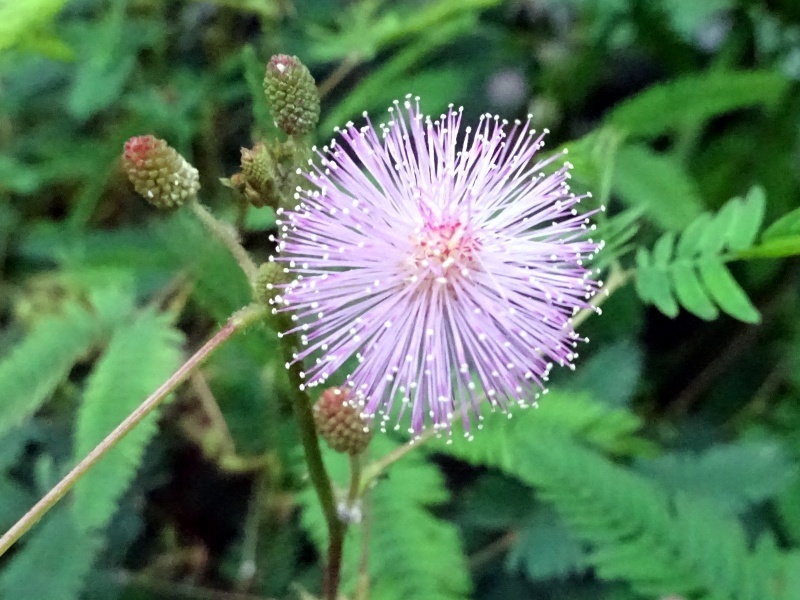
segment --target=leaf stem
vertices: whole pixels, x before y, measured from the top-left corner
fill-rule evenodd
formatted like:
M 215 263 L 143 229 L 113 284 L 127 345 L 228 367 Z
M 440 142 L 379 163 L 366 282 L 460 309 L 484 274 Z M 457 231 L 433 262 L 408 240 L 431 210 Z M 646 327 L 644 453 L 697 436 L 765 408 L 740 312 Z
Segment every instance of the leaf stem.
M 352 508 L 359 498 L 361 489 L 360 484 L 362 473 L 362 455 L 358 454 L 359 455 L 349 455 L 350 475 L 350 480 L 347 499 L 348 508 Z
M 361 525 L 361 548 L 358 569 L 357 585 L 355 595 L 355 600 L 367 600 L 369 595 L 370 582 L 369 571 L 369 560 L 370 538 L 372 526 L 372 517 L 371 494 L 366 492 L 363 497 L 363 515 Z
M 319 84 L 318 91 L 320 98 L 323 98 L 339 84 L 361 61 L 360 56 L 356 53 L 351 53 L 345 57 L 341 63 L 336 68 L 326 79 Z
M 221 222 L 208 211 L 199 201 L 195 200 L 188 204 L 190 208 L 207 229 L 225 245 L 236 260 L 240 267 L 251 282 L 253 281 L 257 273 L 257 267 L 248 253 L 241 245 L 233 229 L 229 226 Z
M 292 399 L 292 406 L 300 433 L 310 477 L 321 505 L 328 529 L 329 535 L 328 557 L 323 588 L 323 599 L 328 600 L 336 600 L 341 576 L 341 571 L 345 526 L 339 516 L 332 485 L 323 461 L 312 410 L 312 403 L 304 389 L 304 383 L 300 373 L 302 368 L 299 362 L 293 362 L 293 355 L 296 339 L 294 335 L 283 335 L 282 342 L 284 356 L 287 362 L 289 379 L 295 392 Z
M 370 464 L 364 469 L 361 477 L 360 492 L 362 494 L 374 480 L 378 478 L 389 466 L 400 459 L 412 450 L 428 441 L 435 436 L 436 432 L 432 429 L 428 429 L 417 437 L 402 445 L 396 448 L 384 456 Z
M 195 369 L 236 332 L 265 315 L 266 308 L 252 304 L 232 315 L 225 325 L 159 387 L 149 396 L 119 425 L 107 436 L 59 482 L 0 538 L 0 557 L 45 514 L 111 449 L 145 417 L 151 412 L 176 388 L 187 379 Z

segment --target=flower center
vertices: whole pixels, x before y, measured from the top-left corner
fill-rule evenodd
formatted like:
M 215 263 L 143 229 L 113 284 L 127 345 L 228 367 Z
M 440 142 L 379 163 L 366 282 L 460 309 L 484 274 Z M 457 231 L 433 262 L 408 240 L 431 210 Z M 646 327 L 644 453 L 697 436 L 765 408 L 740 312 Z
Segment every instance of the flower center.
M 412 280 L 435 280 L 440 283 L 447 283 L 452 276 L 467 276 L 476 264 L 476 253 L 480 248 L 480 244 L 468 227 L 459 220 L 451 220 L 441 223 L 426 223 L 422 228 L 411 235 L 412 251 L 407 262 L 413 273 Z

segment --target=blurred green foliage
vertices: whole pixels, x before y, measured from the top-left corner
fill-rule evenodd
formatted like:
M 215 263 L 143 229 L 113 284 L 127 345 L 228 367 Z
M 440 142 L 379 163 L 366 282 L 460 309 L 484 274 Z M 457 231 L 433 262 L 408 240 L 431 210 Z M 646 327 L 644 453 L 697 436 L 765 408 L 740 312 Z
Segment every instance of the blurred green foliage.
M 250 301 L 248 283 L 232 259 L 187 213 L 157 214 L 131 191 L 117 163 L 123 141 L 146 132 L 166 139 L 201 170 L 203 201 L 240 228 L 245 246 L 261 261 L 271 253 L 272 209 L 241 211 L 239 202 L 217 180 L 236 171 L 240 147 L 276 134 L 261 88 L 263 66 L 272 53 L 295 53 L 311 68 L 325 97 L 318 143 L 327 143 L 332 128 L 369 110 L 377 121 L 394 98 L 418 93 L 425 111 L 436 115 L 452 103 L 463 105 L 467 121 L 487 111 L 550 128 L 549 148 L 567 148 L 577 188 L 593 190 L 591 206 L 606 205 L 594 234 L 608 242 L 595 263 L 608 281 L 623 284 L 580 329 L 590 339 L 576 373 L 557 373 L 539 408 L 508 417 L 491 413 L 473 439 L 430 440 L 392 467 L 367 496 L 363 524 L 351 527 L 345 548 L 344 593 L 377 599 L 800 599 L 800 281 L 796 255 L 800 254 L 800 6 L 792 0 L 639 1 L 533 0 L 296 0 L 72 0 L 0 2 L 0 526 L 5 530 L 238 308 Z M 0 564 L 0 597 L 18 600 L 291 599 L 318 590 L 326 530 L 307 476 L 287 397 L 289 389 L 275 335 L 263 328 L 239 336 L 218 352 L 163 410 L 123 441 Z M 406 442 L 401 436 L 379 434 L 368 452 L 377 460 Z M 346 486 L 347 461 L 324 453 L 337 484 Z

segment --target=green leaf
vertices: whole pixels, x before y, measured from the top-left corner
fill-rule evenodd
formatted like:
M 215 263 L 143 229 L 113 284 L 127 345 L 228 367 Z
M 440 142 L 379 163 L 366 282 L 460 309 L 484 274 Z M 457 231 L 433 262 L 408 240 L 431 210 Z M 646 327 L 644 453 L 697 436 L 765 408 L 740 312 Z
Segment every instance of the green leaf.
M 2 498 L 2 502 L 0 502 L 0 530 L 5 531 L 16 523 L 19 518 L 38 500 L 30 491 L 15 481 L 10 477 L 0 476 L 0 498 Z
M 676 257 L 690 258 L 699 252 L 702 248 L 704 233 L 712 223 L 712 218 L 710 214 L 704 213 L 696 218 L 682 233 L 678 244 L 676 248 Z
M 43 524 L 32 531 L 21 549 L 0 572 L 0 597 L 9 599 L 28 600 L 78 600 L 83 583 L 92 566 L 100 540 L 89 535 L 76 525 L 71 513 L 65 505 L 52 511 Z
M 727 238 L 727 245 L 732 250 L 743 250 L 751 247 L 755 241 L 763 220 L 766 207 L 766 198 L 763 188 L 755 185 L 748 193 L 742 204 L 742 208 L 739 214 L 739 218 L 735 220 L 729 230 Z
M 0 404 L 0 435 L 21 423 L 38 409 L 67 377 L 72 367 L 98 340 L 102 332 L 100 320 L 83 308 L 74 304 L 66 304 L 62 315 L 43 318 L 35 327 L 0 363 L 0 386 L 3 398 Z
M 670 270 L 671 279 L 678 300 L 682 306 L 700 318 L 707 320 L 715 320 L 718 315 L 718 310 L 710 300 L 702 286 L 693 268 L 689 265 L 682 262 L 675 262 Z
M 674 297 L 671 284 L 666 270 L 656 268 L 651 264 L 650 255 L 645 249 L 639 247 L 636 257 L 637 269 L 636 286 L 637 292 L 643 300 L 655 304 L 662 313 L 673 318 L 679 314 L 679 307 Z
M 385 110 L 394 99 L 402 98 L 407 92 L 421 95 L 423 91 L 409 81 L 412 76 L 419 80 L 421 62 L 440 47 L 473 28 L 475 23 L 473 15 L 464 15 L 423 36 L 418 40 L 399 51 L 382 66 L 359 81 L 358 85 L 329 112 L 319 129 L 325 134 L 361 112 L 378 109 Z M 445 72 L 446 82 L 439 81 L 439 85 L 451 89 L 464 80 L 462 72 L 460 79 L 453 77 L 454 73 Z M 426 104 L 426 110 L 432 112 L 434 108 Z M 434 77 L 428 76 L 428 80 L 435 79 L 435 71 Z
M 679 312 L 675 297 L 679 304 L 700 318 L 711 320 L 718 316 L 717 307 L 742 321 L 754 323 L 760 319 L 758 312 L 723 264 L 727 260 L 743 256 L 755 249 L 750 249 L 726 255 L 720 254 L 727 249 L 749 248 L 755 238 L 764 214 L 765 202 L 763 191 L 757 187 L 753 187 L 744 201 L 739 198 L 732 199 L 715 215 L 703 213 L 691 222 L 680 235 L 676 245 L 674 232 L 667 232 L 657 240 L 651 253 L 641 247 L 636 252 L 636 290 L 641 299 L 658 307 L 665 314 L 673 318 Z
M 645 597 L 659 597 L 670 594 L 678 594 L 729 600 L 764 600 L 772 598 L 773 574 L 781 559 L 773 541 L 766 537 L 751 552 L 741 523 L 718 504 L 706 498 L 679 493 L 673 497 L 653 481 L 611 462 L 561 433 L 542 431 L 530 436 L 516 446 L 512 461 L 518 478 L 536 487 L 538 497 L 551 504 L 577 537 L 594 547 L 589 559 L 600 579 L 623 580 Z
M 232 313 L 248 303 L 251 298 L 250 287 L 245 276 L 235 260 L 222 244 L 215 239 L 209 239 L 206 229 L 188 214 L 178 211 L 171 218 L 155 223 L 153 243 L 161 244 L 176 260 L 182 267 L 188 269 L 194 280 L 193 298 L 217 320 L 223 322 Z
M 759 71 L 725 72 L 714 71 L 689 76 L 652 87 L 615 107 L 606 120 L 607 124 L 625 131 L 631 135 L 643 137 L 656 137 L 677 129 L 690 122 L 702 122 L 715 116 L 737 109 L 760 105 L 769 107 L 777 104 L 788 88 L 789 81 L 778 72 Z
M 78 413 L 75 436 L 75 461 L 81 459 L 90 451 L 127 416 L 176 369 L 179 363 L 181 336 L 171 325 L 167 316 L 146 312 L 132 322 L 122 325 L 115 332 L 108 347 L 93 369 Z M 77 523 L 83 530 L 90 531 L 103 528 L 113 514 L 118 500 L 130 483 L 140 462 L 145 446 L 156 430 L 157 412 L 152 412 L 99 461 L 75 486 L 73 508 Z
M 668 232 L 659 238 L 654 246 L 652 251 L 653 263 L 655 267 L 665 268 L 672 259 L 675 242 L 675 234 L 672 232 Z
M 570 373 L 570 379 L 563 381 L 568 390 L 581 390 L 600 402 L 612 408 L 621 409 L 629 404 L 635 393 L 641 379 L 644 361 L 643 350 L 631 339 L 622 339 L 615 342 L 603 345 L 587 361 L 579 365 L 576 373 Z
M 132 18 L 126 14 L 126 2 L 111 3 L 108 13 L 100 23 L 82 23 L 83 31 L 79 32 L 79 40 L 83 45 L 77 65 L 77 71 L 67 98 L 67 107 L 72 115 L 78 119 L 85 120 L 106 108 L 120 97 L 123 89 L 136 66 L 138 50 L 162 36 L 158 29 L 162 26 L 154 21 L 144 21 Z
M 579 438 L 588 444 L 616 454 L 634 454 L 650 452 L 653 447 L 635 434 L 642 423 L 637 416 L 625 409 L 615 408 L 592 400 L 587 394 L 561 391 L 554 389 L 539 399 L 538 408 L 532 408 L 509 415 L 498 412 L 489 413 L 483 418 L 481 430 L 473 436 L 466 437 L 459 432 L 460 426 L 454 426 L 452 440 L 433 440 L 426 446 L 439 452 L 455 456 L 472 464 L 496 468 L 515 476 L 516 467 L 513 463 L 514 449 L 529 437 L 538 435 L 538 431 L 557 431 Z
M 770 225 L 762 234 L 761 239 L 764 242 L 791 236 L 800 236 L 800 207 L 791 211 Z
M 38 31 L 35 36 L 31 36 L 21 39 L 17 46 L 18 49 L 27 52 L 40 55 L 50 59 L 65 62 L 73 61 L 75 58 L 75 53 L 72 47 L 59 37 L 57 34 L 46 27 Z
M 344 58 L 370 59 L 384 47 L 404 41 L 409 45 L 411 39 L 445 29 L 454 22 L 466 16 L 474 20 L 480 11 L 498 4 L 500 0 L 438 0 L 416 7 L 386 4 L 384 14 L 377 14 L 381 3 L 370 2 L 353 4 L 350 9 L 340 14 L 338 30 L 323 30 L 312 26 L 311 32 L 316 42 L 309 51 L 311 59 L 321 62 L 328 62 Z
M 465 554 L 455 525 L 431 515 L 430 509 L 448 499 L 449 495 L 442 474 L 419 454 L 411 454 L 392 467 L 387 478 L 374 489 L 372 503 L 372 536 L 370 542 L 370 570 L 375 580 L 374 598 L 384 600 L 465 600 L 470 597 L 471 585 Z
M 0 3 L 0 51 L 4 50 L 31 38 L 35 38 L 38 31 L 52 19 L 62 8 L 68 0 L 28 0 L 24 2 L 6 2 Z
M 775 441 L 764 439 L 738 442 L 713 446 L 701 452 L 673 452 L 649 459 L 644 459 L 636 466 L 639 471 L 657 480 L 671 491 L 707 498 L 730 510 L 740 512 L 757 503 L 774 497 L 796 479 L 798 471 L 781 445 Z
M 725 266 L 719 262 L 709 260 L 700 262 L 698 266 L 700 276 L 705 287 L 715 302 L 728 314 L 742 321 L 750 323 L 758 323 L 761 319 L 760 314 Z
M 613 190 L 627 206 L 641 207 L 652 221 L 661 228 L 669 230 L 679 230 L 684 228 L 702 212 L 703 202 L 695 182 L 679 163 L 667 155 L 655 153 L 644 145 L 628 144 L 621 147 L 617 154 L 614 167 Z
M 586 549 L 557 515 L 545 507 L 539 507 L 532 515 L 520 532 L 517 541 L 509 552 L 506 562 L 507 568 L 523 570 L 530 579 L 537 580 L 560 578 L 573 574 L 579 574 L 586 570 L 588 563 Z

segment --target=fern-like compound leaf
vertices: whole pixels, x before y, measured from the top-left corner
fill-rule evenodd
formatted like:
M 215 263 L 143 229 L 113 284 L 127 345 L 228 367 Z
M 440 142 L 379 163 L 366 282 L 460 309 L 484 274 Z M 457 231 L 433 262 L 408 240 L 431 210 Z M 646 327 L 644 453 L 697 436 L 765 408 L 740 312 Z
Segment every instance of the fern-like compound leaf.
M 167 316 L 147 311 L 133 321 L 119 326 L 102 356 L 97 362 L 91 375 L 77 417 L 75 437 L 75 461 L 80 460 L 109 433 L 176 369 L 179 363 L 182 336 L 171 325 Z M 93 531 L 103 528 L 115 511 L 117 501 L 129 485 L 141 460 L 145 445 L 155 433 L 157 412 L 149 415 L 101 459 L 75 486 L 73 508 L 77 524 L 84 530 Z
M 776 591 L 783 559 L 771 538 L 764 538 L 751 550 L 741 523 L 709 498 L 679 492 L 671 498 L 660 486 L 610 461 L 561 433 L 538 432 L 517 447 L 512 469 L 518 477 L 536 488 L 538 496 L 552 504 L 578 537 L 594 548 L 589 559 L 602 579 L 627 581 L 637 592 L 649 597 L 677 594 L 713 598 L 717 600 L 769 600 L 783 598 Z
M 101 540 L 80 529 L 67 506 L 60 506 L 47 516 L 44 522 L 32 531 L 17 554 L 5 565 L 0 576 L 0 598 L 19 600 L 74 600 L 80 597 L 80 593 L 100 545 Z
M 102 325 L 98 317 L 77 304 L 67 304 L 60 315 L 44 318 L 17 345 L 0 363 L 0 388 L 2 395 L 0 406 L 0 435 L 20 424 L 40 407 L 66 378 L 72 367 L 99 339 L 102 333 Z
M 735 258 L 753 245 L 763 220 L 765 209 L 765 197 L 762 189 L 754 186 L 744 199 L 733 198 L 715 215 L 704 213 L 691 222 L 678 237 L 671 231 L 663 235 L 654 244 L 652 251 L 640 248 L 636 256 L 637 273 L 636 288 L 641 299 L 656 306 L 661 312 L 670 317 L 677 316 L 680 306 L 704 320 L 717 319 L 720 310 L 742 321 L 756 324 L 760 319 L 760 315 L 724 263 Z

